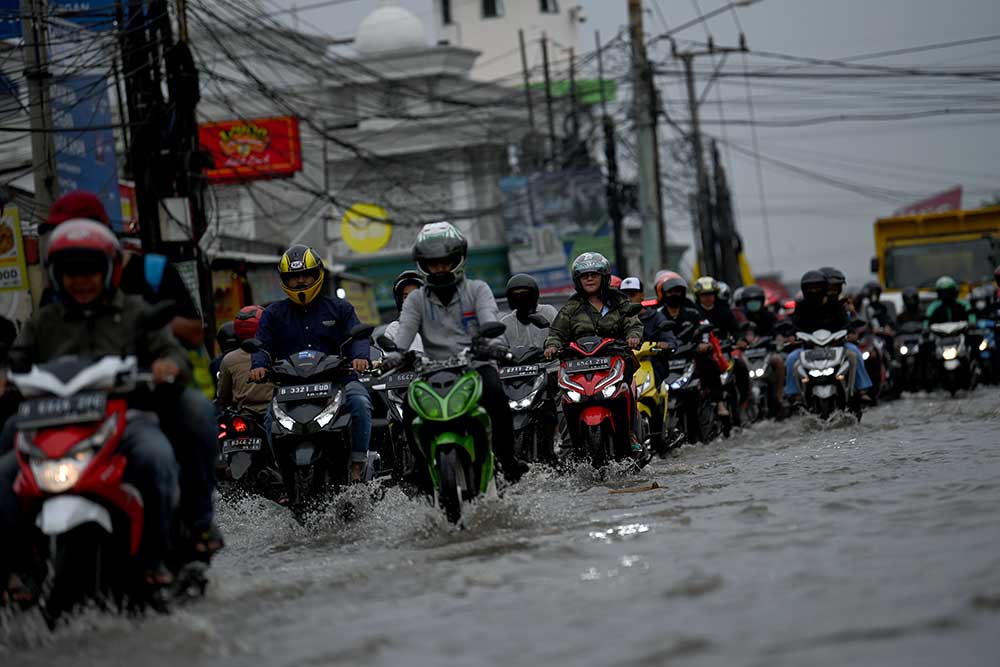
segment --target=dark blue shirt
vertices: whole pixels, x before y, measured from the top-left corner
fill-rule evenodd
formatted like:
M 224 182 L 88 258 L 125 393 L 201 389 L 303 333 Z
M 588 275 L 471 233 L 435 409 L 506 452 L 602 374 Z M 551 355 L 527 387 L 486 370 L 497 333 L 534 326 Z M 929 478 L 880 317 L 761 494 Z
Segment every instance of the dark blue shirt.
M 349 331 L 360 323 L 353 306 L 348 301 L 335 297 L 320 296 L 304 307 L 297 305 L 286 299 L 272 304 L 266 308 L 260 321 L 257 336 L 267 353 L 276 361 L 305 350 L 314 350 L 328 354 L 339 354 L 342 343 L 349 338 Z M 345 356 L 350 359 L 369 359 L 370 342 L 366 339 L 352 342 L 345 350 Z M 252 356 L 252 368 L 269 367 L 267 354 L 259 352 Z

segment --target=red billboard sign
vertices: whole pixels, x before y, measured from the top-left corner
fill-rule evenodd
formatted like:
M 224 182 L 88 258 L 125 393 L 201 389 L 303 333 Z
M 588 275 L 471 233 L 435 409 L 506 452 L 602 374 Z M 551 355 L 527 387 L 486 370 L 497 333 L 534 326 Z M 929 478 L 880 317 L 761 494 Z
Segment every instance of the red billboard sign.
M 956 186 L 955 188 L 939 193 L 928 198 L 908 205 L 894 212 L 893 217 L 938 213 L 959 210 L 961 209 L 962 190 L 962 186 Z
M 199 125 L 199 139 L 202 149 L 211 153 L 215 166 L 205 172 L 210 183 L 229 183 L 291 176 L 302 168 L 301 148 L 298 119 L 292 116 L 275 117 L 203 123 Z

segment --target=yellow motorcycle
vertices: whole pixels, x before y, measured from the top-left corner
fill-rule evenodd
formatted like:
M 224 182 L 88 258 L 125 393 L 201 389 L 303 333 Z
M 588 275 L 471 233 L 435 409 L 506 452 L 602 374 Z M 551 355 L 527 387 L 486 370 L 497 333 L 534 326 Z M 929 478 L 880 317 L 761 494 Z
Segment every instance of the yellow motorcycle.
M 657 378 L 654 369 L 654 360 L 661 355 L 668 355 L 670 350 L 660 347 L 658 343 L 646 342 L 634 353 L 639 364 L 634 376 L 640 430 L 639 439 L 643 444 L 645 449 L 662 453 L 664 449 L 664 436 L 667 418 L 667 387 L 662 378 Z

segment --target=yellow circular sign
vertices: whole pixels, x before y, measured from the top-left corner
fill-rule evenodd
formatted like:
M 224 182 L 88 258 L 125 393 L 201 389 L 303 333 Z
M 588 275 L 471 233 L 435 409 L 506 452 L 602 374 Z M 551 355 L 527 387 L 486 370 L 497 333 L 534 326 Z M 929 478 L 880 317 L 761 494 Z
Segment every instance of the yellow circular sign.
M 342 237 L 350 249 L 358 253 L 365 254 L 373 253 L 385 248 L 391 238 L 392 226 L 384 221 L 389 218 L 385 209 L 377 205 L 360 203 L 352 206 L 344 215 L 342 219 Z

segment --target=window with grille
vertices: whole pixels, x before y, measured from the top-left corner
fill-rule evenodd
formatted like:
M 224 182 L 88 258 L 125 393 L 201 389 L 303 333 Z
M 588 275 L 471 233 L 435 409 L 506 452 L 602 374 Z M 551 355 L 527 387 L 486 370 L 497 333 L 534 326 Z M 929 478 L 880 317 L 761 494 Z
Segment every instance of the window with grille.
M 502 17 L 504 14 L 503 0 L 482 0 L 482 14 L 483 18 L 493 18 Z

